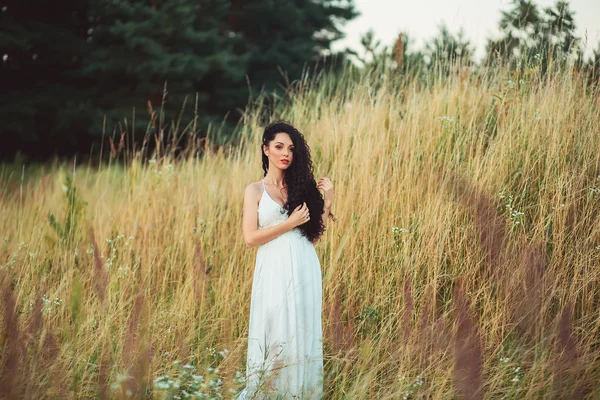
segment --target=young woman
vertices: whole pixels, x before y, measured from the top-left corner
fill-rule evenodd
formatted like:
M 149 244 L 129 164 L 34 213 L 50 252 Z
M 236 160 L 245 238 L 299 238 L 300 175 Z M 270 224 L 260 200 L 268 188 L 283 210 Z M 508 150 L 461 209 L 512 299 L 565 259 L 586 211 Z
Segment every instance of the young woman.
M 254 272 L 251 298 L 246 373 L 246 388 L 237 395 L 237 399 L 291 398 L 302 399 L 317 399 L 322 396 L 323 373 L 322 326 L 321 320 L 322 288 L 320 262 L 313 246 L 324 231 L 332 204 L 333 186 L 329 178 L 314 179 L 310 150 L 302 134 L 290 124 L 277 120 L 265 128 L 262 140 L 262 166 L 265 178 L 246 187 L 244 197 L 243 222 L 243 238 L 249 247 L 258 247 Z

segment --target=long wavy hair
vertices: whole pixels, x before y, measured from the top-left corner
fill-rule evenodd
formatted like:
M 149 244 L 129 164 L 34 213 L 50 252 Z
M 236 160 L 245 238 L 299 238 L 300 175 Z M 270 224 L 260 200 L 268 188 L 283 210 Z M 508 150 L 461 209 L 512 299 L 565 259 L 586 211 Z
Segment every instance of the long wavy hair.
M 317 187 L 314 177 L 310 149 L 303 136 L 295 127 L 285 121 L 279 120 L 273 122 L 266 127 L 263 134 L 261 150 L 262 156 L 262 168 L 266 177 L 269 165 L 268 157 L 264 153 L 263 146 L 268 147 L 270 142 L 274 139 L 277 133 L 287 133 L 291 139 L 294 146 L 292 162 L 284 174 L 283 184 L 287 187 L 287 200 L 284 206 L 289 216 L 298 205 L 306 201 L 310 214 L 310 220 L 298 227 L 302 234 L 312 242 L 319 238 L 324 231 L 322 216 L 324 209 L 324 199 Z

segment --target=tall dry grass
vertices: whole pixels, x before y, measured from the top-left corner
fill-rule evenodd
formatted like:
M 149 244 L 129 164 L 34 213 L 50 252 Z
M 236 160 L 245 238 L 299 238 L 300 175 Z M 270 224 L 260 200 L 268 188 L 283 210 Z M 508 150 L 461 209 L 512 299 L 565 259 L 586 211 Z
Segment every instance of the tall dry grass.
M 600 97 L 567 71 L 541 77 L 534 70 L 517 77 L 506 71 L 432 75 L 423 82 L 400 78 L 391 69 L 357 78 L 323 79 L 319 86 L 306 80 L 288 94 L 289 104 L 280 107 L 277 116 L 297 124 L 311 146 L 317 176 L 331 177 L 336 193 L 333 210 L 337 218 L 317 245 L 323 271 L 324 307 L 325 390 L 327 399 L 467 398 L 598 398 L 600 394 L 600 288 L 600 151 Z M 59 163 L 28 177 L 28 168 L 13 172 L 4 167 L 0 210 L 3 241 L 0 252 L 3 313 L 1 392 L 17 398 L 151 397 L 153 378 L 172 370 L 174 360 L 218 369 L 226 398 L 236 372 L 244 368 L 254 252 L 244 246 L 241 233 L 242 192 L 247 184 L 260 179 L 260 103 L 246 115 L 238 145 L 218 148 L 206 141 L 203 156 L 176 160 L 169 155 L 144 162 L 132 153 L 125 165 L 76 167 Z M 215 348 L 230 351 L 224 358 L 215 358 Z

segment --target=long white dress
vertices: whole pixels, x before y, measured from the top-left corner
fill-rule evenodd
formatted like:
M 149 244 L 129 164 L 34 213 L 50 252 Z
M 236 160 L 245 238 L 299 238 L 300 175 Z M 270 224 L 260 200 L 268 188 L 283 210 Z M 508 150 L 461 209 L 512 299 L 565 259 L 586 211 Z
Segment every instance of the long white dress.
M 256 257 L 251 296 L 246 373 L 246 386 L 235 398 L 240 400 L 253 399 L 321 399 L 323 390 L 323 361 L 321 312 L 322 304 L 322 277 L 320 263 L 313 244 L 301 234 L 297 227 L 259 246 Z M 286 211 L 269 196 L 262 181 L 263 192 L 258 207 L 258 230 L 278 225 L 288 218 Z

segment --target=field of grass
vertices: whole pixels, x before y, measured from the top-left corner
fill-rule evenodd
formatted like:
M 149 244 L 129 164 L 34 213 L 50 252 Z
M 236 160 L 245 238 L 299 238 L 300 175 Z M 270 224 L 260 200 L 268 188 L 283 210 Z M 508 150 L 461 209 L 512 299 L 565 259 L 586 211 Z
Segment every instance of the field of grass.
M 329 176 L 335 185 L 333 212 L 336 218 L 316 247 L 322 267 L 326 399 L 600 398 L 600 183 L 600 97 L 571 72 L 554 71 L 542 77 L 534 67 L 522 73 L 461 71 L 446 77 L 434 74 L 418 81 L 399 77 L 391 70 L 335 80 L 324 77 L 319 85 L 302 81 L 276 115 L 296 125 L 311 145 L 316 177 Z M 248 183 L 261 179 L 259 103 L 246 114 L 239 143 L 223 146 L 204 141 L 202 157 L 175 158 L 167 154 L 143 161 L 139 154 L 129 154 L 124 163 L 88 167 L 57 163 L 40 167 L 1 166 L 0 209 L 0 271 L 2 320 L 0 390 L 11 398 L 174 398 L 184 390 L 206 394 L 204 398 L 230 398 L 243 384 L 249 310 L 255 250 L 245 247 L 241 232 L 242 192 Z

